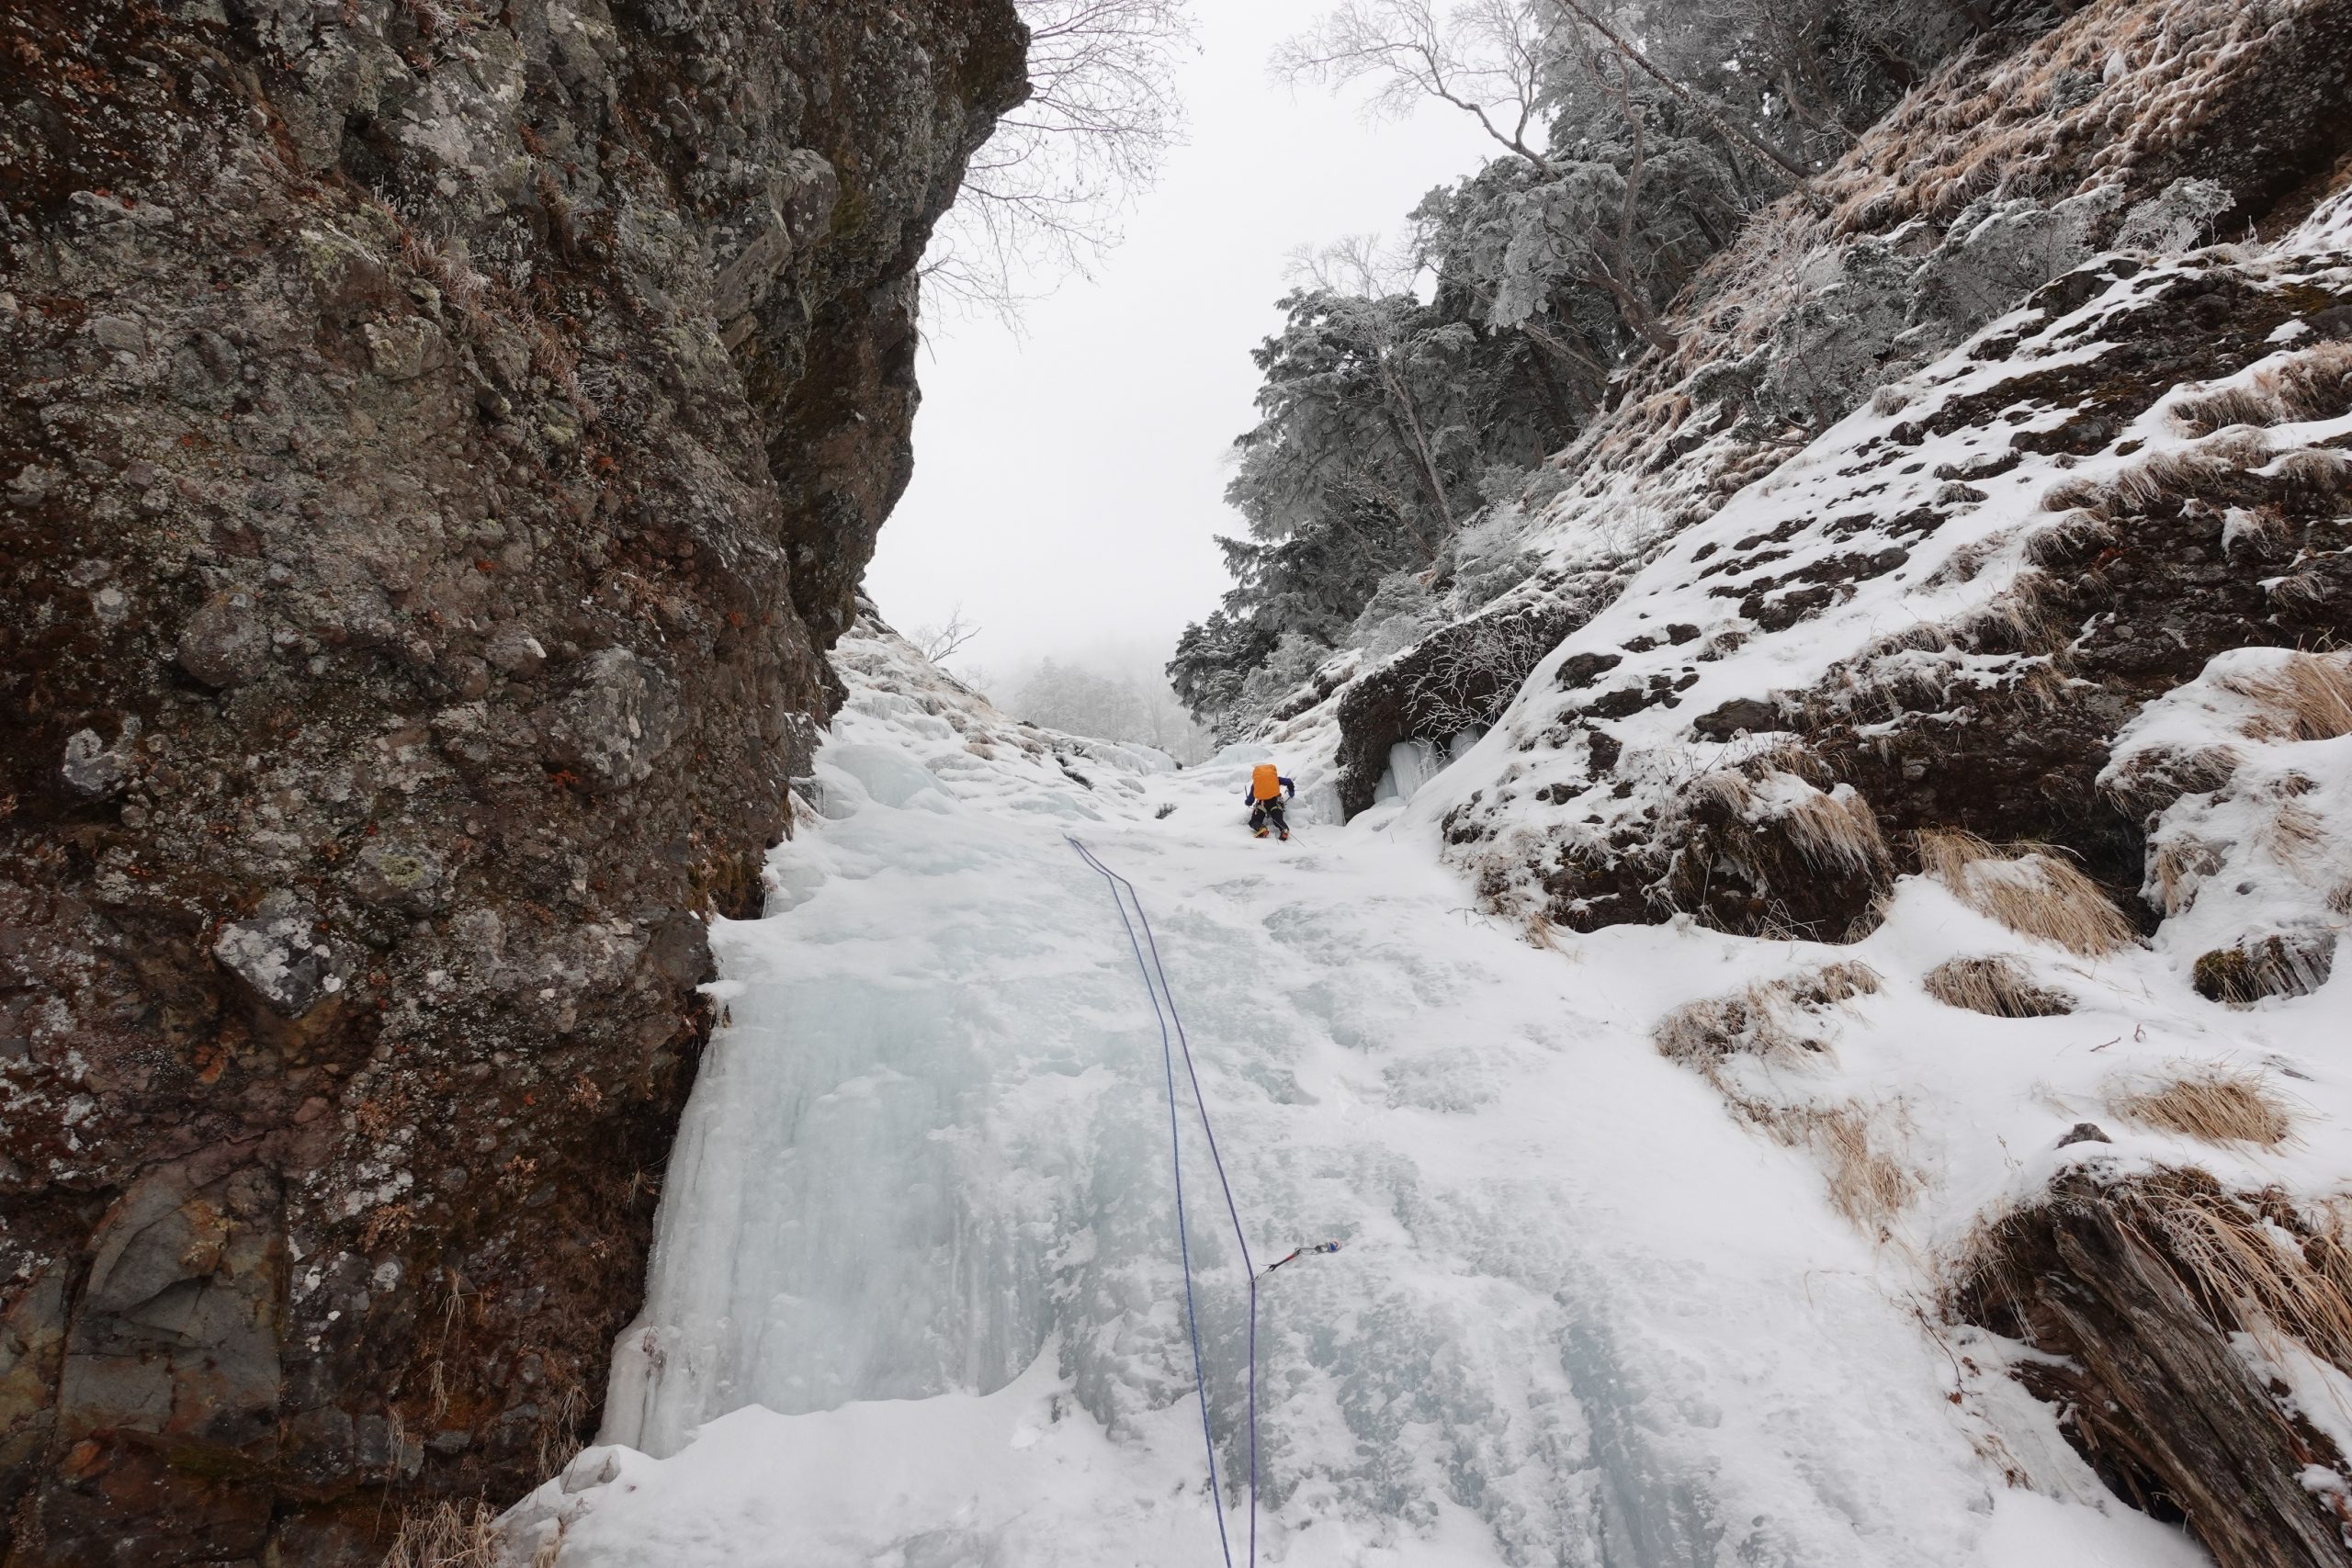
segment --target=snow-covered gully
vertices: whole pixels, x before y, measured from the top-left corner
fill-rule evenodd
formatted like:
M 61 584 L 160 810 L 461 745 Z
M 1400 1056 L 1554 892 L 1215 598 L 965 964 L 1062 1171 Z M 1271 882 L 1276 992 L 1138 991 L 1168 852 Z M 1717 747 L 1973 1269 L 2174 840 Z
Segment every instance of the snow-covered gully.
M 1268 1282 L 1260 1345 L 1263 1562 L 1291 1563 L 2160 1567 L 2204 1561 L 2184 1537 L 2107 1500 L 2035 1404 L 1936 1331 L 1918 1268 L 1837 1215 L 1805 1157 L 1742 1131 L 1704 1079 L 1660 1055 L 1650 1032 L 1673 1004 L 1746 985 L 1787 952 L 1695 929 L 1612 931 L 1550 951 L 1480 914 L 1408 804 L 1343 827 L 1308 822 L 1290 844 L 1250 840 L 1234 807 L 1254 750 L 1178 773 L 1154 756 L 1018 728 L 869 627 L 841 650 L 852 696 L 818 765 L 800 832 L 773 857 L 768 917 L 718 931 L 725 1011 L 670 1168 L 647 1308 L 618 1345 L 604 1438 L 509 1516 L 516 1560 L 601 1565 L 1205 1565 L 1220 1562 L 1216 1506 L 1244 1541 L 1246 1280 L 1213 1186 L 1193 1192 L 1191 1244 L 1225 1496 L 1208 1496 L 1176 1243 L 1161 1045 L 1125 932 L 1099 878 L 1064 841 L 1075 824 L 1148 905 L 1253 1248 L 1264 1258 L 1328 1237 L 1344 1247 Z M 1874 942 L 1976 917 L 1918 898 Z M 2039 1020 L 2098 1043 L 2101 1019 Z M 1208 1169 L 1188 1117 L 1186 1163 Z

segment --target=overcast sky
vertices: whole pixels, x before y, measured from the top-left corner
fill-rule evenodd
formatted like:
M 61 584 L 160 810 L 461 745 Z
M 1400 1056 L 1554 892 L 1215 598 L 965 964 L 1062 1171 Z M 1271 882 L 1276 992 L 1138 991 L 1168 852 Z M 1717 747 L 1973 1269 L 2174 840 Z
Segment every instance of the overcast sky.
M 1091 280 L 1071 279 L 1028 312 L 1025 341 L 987 321 L 928 321 L 913 484 L 886 527 L 867 582 L 884 616 L 903 630 L 944 621 L 957 604 L 984 629 L 962 658 L 1002 676 L 1043 656 L 1069 657 L 1143 644 L 1162 659 L 1182 625 L 1209 612 L 1227 585 L 1213 536 L 1242 528 L 1221 500 L 1230 441 L 1254 423 L 1252 348 L 1278 324 L 1287 255 L 1299 246 L 1369 231 L 1395 236 L 1424 191 L 1472 170 L 1483 156 L 1476 126 L 1441 110 L 1403 124 L 1366 122 L 1354 99 L 1270 84 L 1264 65 L 1272 44 L 1317 17 L 1324 0 L 1193 0 L 1202 52 L 1183 68 L 1190 137 L 1125 223 L 1126 240 Z

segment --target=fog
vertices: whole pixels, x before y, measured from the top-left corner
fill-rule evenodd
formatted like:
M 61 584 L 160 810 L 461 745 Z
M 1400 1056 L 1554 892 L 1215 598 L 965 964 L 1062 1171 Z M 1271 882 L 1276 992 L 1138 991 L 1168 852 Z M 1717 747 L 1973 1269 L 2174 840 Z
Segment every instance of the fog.
M 1229 443 L 1254 423 L 1252 348 L 1277 325 L 1290 253 L 1350 232 L 1395 231 L 1423 192 L 1473 169 L 1483 154 L 1476 126 L 1439 111 L 1402 124 L 1368 124 L 1352 103 L 1269 84 L 1264 62 L 1273 44 L 1314 19 L 1319 6 L 1290 0 L 1197 0 L 1200 52 L 1184 69 L 1191 141 L 1171 156 L 1160 184 L 1128 214 L 1125 241 L 1089 278 L 1067 278 L 1030 310 L 1019 333 L 992 320 L 929 319 L 913 483 L 883 534 L 866 584 L 885 616 L 902 629 L 944 623 L 958 610 L 981 630 L 949 663 L 961 673 L 982 672 L 1001 698 L 1046 658 L 1117 676 L 1163 664 L 1182 625 L 1211 611 L 1227 584 L 1214 537 L 1242 526 L 1222 502 Z

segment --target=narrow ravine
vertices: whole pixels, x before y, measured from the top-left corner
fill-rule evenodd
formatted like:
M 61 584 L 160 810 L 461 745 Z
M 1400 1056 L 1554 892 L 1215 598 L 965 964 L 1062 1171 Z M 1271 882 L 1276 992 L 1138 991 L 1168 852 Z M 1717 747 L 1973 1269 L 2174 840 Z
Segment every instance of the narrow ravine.
M 559 1564 L 1197 1564 L 1219 1562 L 1182 1312 L 1159 1035 L 1106 889 L 1064 840 L 1077 832 L 1136 885 L 1153 918 L 1255 1251 L 1339 1240 L 1270 1284 L 1261 1345 L 1262 1561 L 1306 1564 L 2191 1564 L 2198 1551 L 2139 1516 L 2005 1489 L 1954 1416 L 1954 1371 L 1877 1253 L 1829 1212 L 1810 1167 L 1735 1128 L 1706 1085 L 1657 1055 L 1646 1025 L 1706 967 L 1744 977 L 1742 943 L 1702 931 L 1613 933 L 1549 952 L 1478 913 L 1409 807 L 1379 828 L 1306 822 L 1290 844 L 1250 840 L 1235 807 L 1254 749 L 1177 774 L 1146 754 L 1024 732 L 871 629 L 842 646 L 851 699 L 804 792 L 808 818 L 772 861 L 769 916 L 715 932 L 726 1011 L 669 1171 L 646 1313 L 621 1339 L 603 1438 L 513 1516 L 515 1551 L 560 1539 Z M 1211 1403 L 1237 1554 L 1246 1547 L 1243 1283 L 1187 1103 L 1186 1151 Z

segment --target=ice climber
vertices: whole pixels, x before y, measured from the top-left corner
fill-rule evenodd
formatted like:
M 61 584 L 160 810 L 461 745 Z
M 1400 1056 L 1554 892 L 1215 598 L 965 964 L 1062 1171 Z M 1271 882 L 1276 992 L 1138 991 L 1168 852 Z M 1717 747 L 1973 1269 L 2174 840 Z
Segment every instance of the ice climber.
M 1295 795 L 1295 784 L 1288 777 L 1281 776 L 1273 763 L 1261 763 L 1254 768 L 1251 780 L 1244 792 L 1245 802 L 1250 807 L 1250 825 L 1256 838 L 1266 838 L 1271 829 L 1285 842 L 1289 837 L 1285 811 L 1285 797 Z

